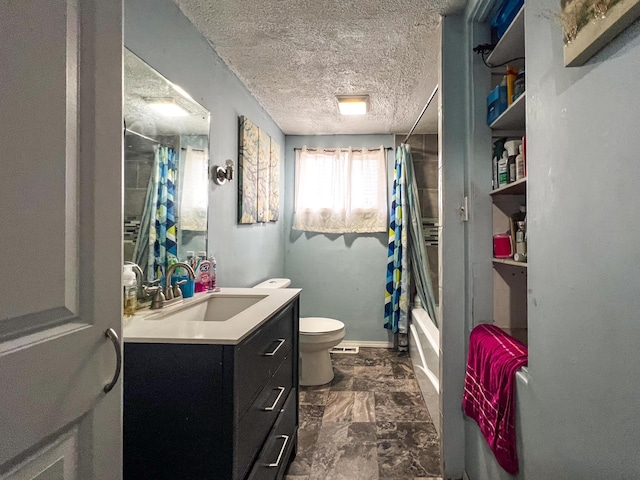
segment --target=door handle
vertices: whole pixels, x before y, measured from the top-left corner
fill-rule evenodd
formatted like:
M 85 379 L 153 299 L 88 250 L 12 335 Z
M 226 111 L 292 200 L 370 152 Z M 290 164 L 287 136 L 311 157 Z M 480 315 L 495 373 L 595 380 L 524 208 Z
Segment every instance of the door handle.
M 122 358 L 120 342 L 118 336 L 116 332 L 113 328 L 109 328 L 109 329 L 105 331 L 105 337 L 109 338 L 112 342 L 114 346 L 116 353 L 116 370 L 114 375 L 111 381 L 104 386 L 103 391 L 106 393 L 110 392 L 115 385 L 120 375 L 122 366 Z

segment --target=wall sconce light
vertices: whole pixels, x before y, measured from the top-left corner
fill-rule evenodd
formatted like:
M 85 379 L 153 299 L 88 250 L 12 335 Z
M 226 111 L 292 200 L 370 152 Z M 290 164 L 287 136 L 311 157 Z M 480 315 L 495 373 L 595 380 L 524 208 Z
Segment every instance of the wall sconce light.
M 233 176 L 233 160 L 226 160 L 225 165 L 226 163 L 226 168 L 219 166 L 214 167 L 213 179 L 216 184 L 220 185 L 224 185 L 227 180 L 232 180 Z

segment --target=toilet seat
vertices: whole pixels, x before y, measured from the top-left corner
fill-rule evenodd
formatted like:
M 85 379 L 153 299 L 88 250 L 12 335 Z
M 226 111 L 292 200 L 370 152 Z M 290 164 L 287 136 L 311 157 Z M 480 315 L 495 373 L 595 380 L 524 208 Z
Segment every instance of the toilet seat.
M 301 335 L 311 335 L 309 336 L 323 335 L 339 331 L 345 328 L 344 323 L 338 320 L 321 317 L 303 317 L 299 319 L 299 330 Z

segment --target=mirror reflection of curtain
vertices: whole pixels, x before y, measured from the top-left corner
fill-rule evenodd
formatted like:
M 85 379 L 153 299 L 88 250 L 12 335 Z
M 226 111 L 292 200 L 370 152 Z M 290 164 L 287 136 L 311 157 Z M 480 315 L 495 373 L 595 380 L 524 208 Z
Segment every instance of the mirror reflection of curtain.
M 192 231 L 206 231 L 207 227 L 208 190 L 207 159 L 203 150 L 197 150 L 187 146 L 187 153 L 182 167 L 183 173 L 183 185 L 189 185 L 191 188 L 183 188 L 181 193 L 180 204 L 180 225 L 181 231 L 189 230 Z
M 175 184 L 177 172 L 178 157 L 174 149 L 166 146 L 160 145 L 155 147 L 154 170 L 149 182 L 140 228 L 140 232 L 134 253 L 134 260 L 147 275 L 148 279 L 158 279 L 163 277 L 169 264 L 174 262 L 177 258 L 177 231 L 175 215 Z

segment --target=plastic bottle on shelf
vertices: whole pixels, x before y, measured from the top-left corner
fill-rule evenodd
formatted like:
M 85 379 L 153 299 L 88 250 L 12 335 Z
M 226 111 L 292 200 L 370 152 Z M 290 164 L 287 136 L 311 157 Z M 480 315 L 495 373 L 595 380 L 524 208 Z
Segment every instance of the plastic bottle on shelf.
M 507 104 L 510 105 L 513 103 L 514 97 L 514 87 L 517 75 L 518 75 L 518 68 L 513 66 L 507 65 L 506 75 L 507 95 Z
M 505 143 L 505 148 L 507 152 L 508 156 L 508 183 L 516 182 L 516 158 L 518 154 L 518 149 L 521 144 L 521 140 L 510 140 Z
M 516 176 L 516 180 L 519 180 L 525 177 L 525 170 L 523 150 L 523 146 L 522 143 L 519 147 L 519 152 L 515 160 Z
M 525 69 L 523 68 L 518 71 L 514 84 L 513 99 L 514 102 L 525 90 Z
M 521 262 L 526 262 L 527 257 L 526 236 L 526 229 L 524 221 L 517 221 L 516 242 L 516 251 L 514 256 L 514 260 Z
M 508 155 L 507 150 L 503 151 L 502 158 L 498 162 L 498 187 L 502 187 L 507 185 L 509 180 L 508 159 Z
M 501 138 L 496 140 L 493 145 L 494 147 L 492 159 L 492 190 L 499 188 L 498 163 L 502 157 L 504 150 L 504 143 L 506 140 L 506 138 Z
M 123 292 L 123 313 L 125 317 L 128 317 L 134 315 L 137 307 L 137 281 L 135 273 L 133 269 L 133 265 L 124 265 L 122 278 Z

